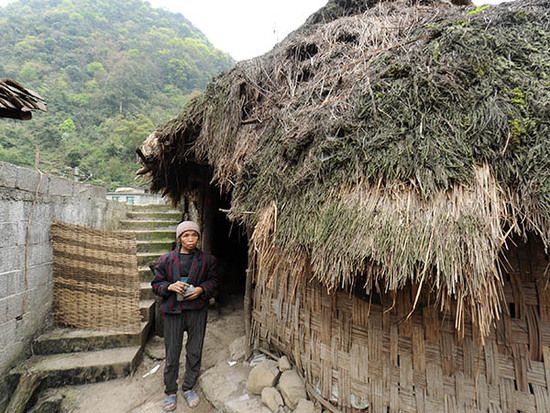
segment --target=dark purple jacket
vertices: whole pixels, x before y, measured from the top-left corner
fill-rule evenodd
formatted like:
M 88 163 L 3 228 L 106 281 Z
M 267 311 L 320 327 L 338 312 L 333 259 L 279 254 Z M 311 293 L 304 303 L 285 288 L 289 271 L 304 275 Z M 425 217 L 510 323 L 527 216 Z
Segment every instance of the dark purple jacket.
M 218 286 L 218 277 L 216 269 L 216 260 L 214 256 L 205 253 L 197 249 L 195 253 L 189 270 L 188 279 L 189 284 L 202 287 L 204 291 L 197 299 L 189 301 L 177 301 L 175 292 L 168 291 L 168 286 L 179 279 L 180 264 L 179 251 L 179 246 L 172 251 L 160 257 L 157 262 L 154 268 L 154 272 L 155 276 L 151 283 L 152 289 L 154 293 L 162 298 L 160 309 L 162 313 L 179 314 L 186 310 L 196 310 L 201 309 L 208 305 L 209 298 L 213 297 L 216 294 Z

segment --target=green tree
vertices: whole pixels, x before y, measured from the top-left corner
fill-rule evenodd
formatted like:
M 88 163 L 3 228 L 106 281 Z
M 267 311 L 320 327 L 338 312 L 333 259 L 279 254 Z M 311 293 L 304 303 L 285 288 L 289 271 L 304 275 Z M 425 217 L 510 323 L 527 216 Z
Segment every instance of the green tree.
M 232 64 L 230 57 L 213 48 L 204 35 L 181 15 L 155 9 L 143 0 L 20 0 L 0 9 L 1 56 L 0 77 L 15 78 L 42 95 L 48 103 L 49 112 L 35 114 L 32 121 L 20 123 L 0 119 L 0 160 L 33 166 L 36 151 L 40 151 L 41 169 L 63 175 L 76 166 L 93 182 L 113 186 L 134 184 L 135 149 L 151 131 L 179 113 L 192 94 L 203 88 L 211 78 Z

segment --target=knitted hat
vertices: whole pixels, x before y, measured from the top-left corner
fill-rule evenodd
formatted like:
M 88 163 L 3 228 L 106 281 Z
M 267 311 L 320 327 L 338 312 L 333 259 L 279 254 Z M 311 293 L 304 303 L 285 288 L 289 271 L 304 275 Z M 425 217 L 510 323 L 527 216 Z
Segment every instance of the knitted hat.
M 176 239 L 179 239 L 181 235 L 182 234 L 186 231 L 194 231 L 198 234 L 200 235 L 200 229 L 198 224 L 192 221 L 184 221 L 180 223 L 179 223 L 176 229 Z

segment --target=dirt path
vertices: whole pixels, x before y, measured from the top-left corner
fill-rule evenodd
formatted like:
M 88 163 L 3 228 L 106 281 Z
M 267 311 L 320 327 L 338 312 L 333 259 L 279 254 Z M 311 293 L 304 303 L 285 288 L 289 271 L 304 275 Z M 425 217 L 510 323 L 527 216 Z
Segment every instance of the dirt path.
M 164 361 L 152 359 L 151 355 L 159 357 L 164 355 L 163 341 L 157 337 L 149 341 L 143 361 L 133 376 L 122 379 L 93 384 L 78 386 L 68 386 L 54 391 L 65 395 L 64 406 L 68 407 L 71 413 L 95 413 L 100 412 L 111 413 L 162 413 L 163 386 L 163 373 Z M 202 372 L 215 365 L 219 360 L 229 360 L 229 346 L 232 341 L 244 334 L 244 326 L 242 304 L 242 297 L 235 297 L 219 311 L 215 309 L 210 310 L 207 331 L 203 353 Z M 215 409 L 201 396 L 201 403 L 194 409 L 188 409 L 179 393 L 176 412 L 215 413 Z M 157 365 L 161 365 L 157 372 L 144 378 L 142 377 Z M 180 376 L 183 377 L 184 355 L 185 349 L 182 354 Z

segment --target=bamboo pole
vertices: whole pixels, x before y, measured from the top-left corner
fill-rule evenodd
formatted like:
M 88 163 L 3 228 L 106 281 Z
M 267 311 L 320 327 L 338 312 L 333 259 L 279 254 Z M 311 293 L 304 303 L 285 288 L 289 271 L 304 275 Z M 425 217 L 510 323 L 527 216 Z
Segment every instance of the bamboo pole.
M 246 271 L 245 291 L 243 307 L 244 307 L 244 314 L 245 332 L 246 339 L 245 341 L 246 345 L 245 352 L 247 359 L 251 352 L 251 312 L 252 302 L 251 298 L 252 290 L 252 271 L 249 267 Z
M 332 413 L 343 413 L 338 408 L 334 406 L 326 400 L 322 398 L 312 386 L 306 383 L 306 387 L 307 393 L 310 397 L 310 399 L 314 399 L 326 409 Z

